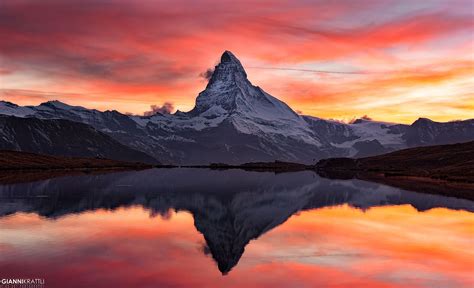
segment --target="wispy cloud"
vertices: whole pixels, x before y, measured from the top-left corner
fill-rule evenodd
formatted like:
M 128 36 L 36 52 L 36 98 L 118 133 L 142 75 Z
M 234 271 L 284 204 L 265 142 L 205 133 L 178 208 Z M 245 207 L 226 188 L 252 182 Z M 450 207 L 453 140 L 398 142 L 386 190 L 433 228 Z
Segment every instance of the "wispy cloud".
M 474 17 L 469 0 L 445 1 L 373 1 L 369 0 L 347 1 L 267 1 L 258 3 L 245 1 L 157 1 L 123 1 L 79 0 L 61 1 L 5 0 L 0 11 L 0 37 L 9 41 L 0 41 L 1 85 L 3 89 L 46 91 L 61 91 L 64 95 L 61 99 L 74 101 L 82 106 L 103 107 L 139 113 L 147 109 L 148 103 L 161 103 L 171 100 L 181 111 L 192 108 L 197 92 L 203 89 L 202 79 L 211 76 L 211 70 L 203 72 L 205 68 L 214 64 L 224 50 L 231 50 L 241 59 L 252 81 L 306 113 L 321 113 L 316 107 L 325 107 L 331 117 L 373 114 L 369 111 L 353 111 L 352 98 L 375 102 L 387 113 L 395 113 L 378 100 L 393 97 L 411 99 L 407 92 L 393 93 L 398 85 L 409 85 L 415 90 L 429 83 L 440 83 L 443 70 L 433 65 L 445 61 L 450 67 L 463 63 L 472 52 L 474 40 L 472 32 Z M 453 69 L 449 93 L 455 103 L 465 92 L 466 83 L 458 80 L 466 71 Z M 327 66 L 317 66 L 318 62 L 347 63 L 350 69 Z M 24 104 L 35 104 L 41 97 L 18 96 Z M 307 81 L 308 76 L 294 74 L 317 73 L 322 82 Z M 400 115 L 411 109 L 411 104 L 397 109 Z M 432 67 L 408 73 L 411 67 L 426 67 L 429 63 Z M 81 103 L 69 94 L 87 95 Z M 465 116 L 470 111 L 459 109 L 455 112 Z M 345 103 L 344 113 L 338 106 Z M 459 115 L 449 115 L 445 117 L 463 117 Z M 431 97 L 427 95 L 419 104 Z

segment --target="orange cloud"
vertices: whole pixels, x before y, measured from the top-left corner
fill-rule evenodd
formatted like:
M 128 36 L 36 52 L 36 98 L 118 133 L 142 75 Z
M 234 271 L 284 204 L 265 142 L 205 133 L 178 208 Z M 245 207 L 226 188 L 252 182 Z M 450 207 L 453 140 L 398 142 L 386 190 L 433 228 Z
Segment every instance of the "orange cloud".
M 441 121 L 448 121 L 453 119 L 454 115 L 461 119 L 471 118 L 474 107 L 474 95 L 471 91 L 474 87 L 474 61 L 454 61 L 452 62 L 441 62 L 425 67 L 409 70 L 389 70 L 366 75 L 334 76 L 319 79 L 318 77 L 308 80 L 302 81 L 295 77 L 280 82 L 279 87 L 271 91 L 275 94 L 284 95 L 284 99 L 293 107 L 303 110 L 307 113 L 329 118 L 349 118 L 346 116 L 358 116 L 369 114 L 379 120 L 410 123 L 422 116 L 429 117 Z
M 348 2 L 304 1 L 225 2 L 208 0 L 197 3 L 193 1 L 157 2 L 140 3 L 121 1 L 113 2 L 94 0 L 85 4 L 81 1 L 25 1 L 5 1 L 0 12 L 0 38 L 9 40 L 0 42 L 1 80 L 2 89 L 18 92 L 16 96 L 3 92 L 0 97 L 21 104 L 36 104 L 53 95 L 63 101 L 92 108 L 117 109 L 123 112 L 141 113 L 152 103 L 174 102 L 179 110 L 191 110 L 197 93 L 206 85 L 198 75 L 214 65 L 222 51 L 228 49 L 234 51 L 246 66 L 275 66 L 318 69 L 322 65 L 334 70 L 343 69 L 340 62 L 356 71 L 391 71 L 393 67 L 407 69 L 399 63 L 405 63 L 417 68 L 442 62 L 451 67 L 460 62 L 459 43 L 463 42 L 464 55 L 472 54 L 473 40 L 471 30 L 474 20 L 472 13 L 462 8 L 470 5 L 468 0 L 457 5 L 437 3 L 415 4 L 411 1 L 401 1 L 396 5 L 391 1 L 372 1 L 364 0 Z M 294 108 L 318 116 L 335 118 L 374 113 L 361 107 L 352 108 L 352 99 L 370 100 L 376 97 L 392 97 L 394 88 L 401 86 L 415 90 L 421 86 L 451 82 L 443 87 L 454 99 L 453 103 L 472 102 L 466 94 L 466 85 L 472 86 L 472 80 L 459 83 L 457 75 L 467 75 L 472 68 L 472 62 L 456 71 L 421 71 L 415 75 L 399 72 L 383 77 L 377 75 L 330 77 L 320 74 L 315 76 L 327 81 L 303 83 L 309 77 L 287 71 L 280 73 L 279 82 L 271 81 L 271 71 L 249 71 L 252 80 L 276 96 L 289 102 Z M 377 118 L 404 122 L 413 121 L 411 96 L 401 92 L 397 97 L 406 97 L 403 105 L 379 105 Z M 431 104 L 426 116 L 444 120 L 467 116 L 467 109 L 451 107 L 444 115 L 430 114 L 443 108 L 444 103 Z M 432 94 L 416 102 L 417 106 L 430 101 Z M 27 90 L 39 93 L 18 93 Z M 339 82 L 344 84 L 334 89 Z

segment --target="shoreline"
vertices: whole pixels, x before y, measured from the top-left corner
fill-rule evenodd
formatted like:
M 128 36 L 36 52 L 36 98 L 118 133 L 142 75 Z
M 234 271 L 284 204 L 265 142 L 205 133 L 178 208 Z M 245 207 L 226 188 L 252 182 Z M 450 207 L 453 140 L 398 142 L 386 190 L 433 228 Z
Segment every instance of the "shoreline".
M 133 166 L 123 166 L 91 168 L 63 168 L 41 169 L 0 169 L 0 185 L 6 185 L 32 182 L 66 176 L 93 175 L 130 171 L 138 171 L 150 169 L 165 169 L 186 168 L 199 169 L 226 170 L 237 169 L 252 172 L 274 172 L 275 174 L 305 171 L 310 171 L 324 178 L 336 180 L 348 180 L 355 179 L 377 183 L 415 192 L 446 196 L 465 199 L 474 201 L 474 183 L 464 181 L 455 181 L 447 179 L 439 179 L 414 175 L 392 175 L 382 172 L 374 172 L 347 170 L 327 170 L 317 169 L 313 166 L 307 165 L 298 165 L 298 167 L 266 166 L 255 166 L 227 165 L 223 166 L 209 165 L 160 165 L 156 166 L 150 165 L 135 165 Z

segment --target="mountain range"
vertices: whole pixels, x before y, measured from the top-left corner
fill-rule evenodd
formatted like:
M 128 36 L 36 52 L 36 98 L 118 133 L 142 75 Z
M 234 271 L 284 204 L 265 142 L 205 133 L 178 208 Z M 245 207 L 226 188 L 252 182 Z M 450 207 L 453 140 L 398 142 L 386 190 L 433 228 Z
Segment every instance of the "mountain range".
M 151 164 L 160 164 L 157 160 L 143 152 L 131 148 L 120 143 L 108 135 L 98 131 L 92 127 L 85 124 L 62 119 L 52 119 L 24 118 L 9 116 L 2 116 L 0 119 L 0 149 L 7 150 L 24 151 L 50 155 L 76 157 L 103 158 L 133 162 L 139 162 Z
M 218 163 L 236 164 L 261 161 L 286 161 L 313 164 L 320 159 L 332 157 L 365 157 L 410 147 L 466 142 L 474 140 L 474 119 L 442 123 L 420 118 L 410 125 L 381 122 L 364 119 L 359 119 L 350 124 L 298 114 L 287 105 L 250 82 L 240 61 L 230 51 L 224 51 L 205 89 L 197 96 L 195 106 L 191 111 L 166 114 L 157 113 L 150 116 L 125 115 L 117 111 L 101 111 L 70 105 L 57 101 L 49 101 L 36 106 L 21 106 L 0 100 L 0 148 L 39 153 L 69 156 L 92 157 L 107 157 L 112 159 L 186 165 Z

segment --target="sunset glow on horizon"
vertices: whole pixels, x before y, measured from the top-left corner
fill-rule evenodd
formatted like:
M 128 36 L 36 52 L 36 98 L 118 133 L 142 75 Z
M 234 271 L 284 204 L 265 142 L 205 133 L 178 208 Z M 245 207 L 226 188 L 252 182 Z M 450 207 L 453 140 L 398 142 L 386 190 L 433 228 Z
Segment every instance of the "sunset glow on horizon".
M 410 124 L 421 116 L 437 121 L 474 118 L 474 1 L 465 0 L 443 1 L 395 1 L 391 0 L 323 1 L 185 1 L 124 1 L 76 0 L 66 1 L 0 0 L 0 99 L 23 105 L 35 105 L 50 100 L 102 110 L 114 110 L 142 115 L 152 105 L 172 104 L 173 110 L 187 111 L 193 108 L 196 96 L 206 87 L 205 72 L 216 65 L 223 51 L 230 50 L 239 58 L 247 72 L 249 80 L 302 114 L 347 121 L 365 115 L 377 120 Z

